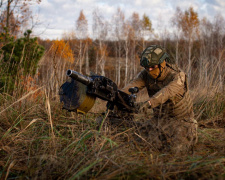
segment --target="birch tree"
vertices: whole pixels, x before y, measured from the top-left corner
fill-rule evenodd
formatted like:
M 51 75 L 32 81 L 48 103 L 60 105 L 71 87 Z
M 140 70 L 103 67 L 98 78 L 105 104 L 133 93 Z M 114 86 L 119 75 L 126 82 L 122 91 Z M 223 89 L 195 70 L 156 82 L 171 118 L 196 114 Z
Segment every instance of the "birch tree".
M 189 9 L 183 12 L 178 7 L 175 13 L 176 14 L 177 18 L 176 20 L 176 24 L 182 31 L 188 43 L 188 67 L 187 72 L 188 70 L 188 75 L 189 81 L 191 78 L 191 73 L 192 55 L 192 49 L 194 40 L 198 37 L 199 33 L 199 22 L 198 13 L 194 11 L 193 7 L 190 7 Z M 178 17 L 177 15 L 178 13 L 179 15 Z
M 93 24 L 92 28 L 93 34 L 94 39 L 97 40 L 99 49 L 98 49 L 97 53 L 96 62 L 96 68 L 95 72 L 97 75 L 98 71 L 98 64 L 101 70 L 101 75 L 105 76 L 105 65 L 107 53 L 107 44 L 105 43 L 108 33 L 108 23 L 103 17 L 101 14 L 99 9 L 95 9 L 93 12 Z
M 136 49 L 137 41 L 140 40 L 141 34 L 140 35 L 141 29 L 141 21 L 139 17 L 139 14 L 135 12 L 134 12 L 130 18 L 130 24 L 133 30 L 133 43 L 131 51 L 132 56 L 131 54 L 132 70 L 131 68 L 132 72 L 132 76 L 134 76 L 137 72 L 137 67 L 139 63 L 139 60 L 137 64 L 137 58 L 136 60 L 137 54 Z
M 131 43 L 131 41 L 134 36 L 133 31 L 131 27 L 128 22 L 126 22 L 124 28 L 124 36 L 125 40 L 123 41 L 125 41 L 124 45 L 125 53 L 125 73 L 124 84 L 126 85 L 128 82 L 128 67 L 130 70 L 130 65 L 128 65 L 128 61 L 130 61 L 129 54 Z
M 179 20 L 178 22 L 177 17 L 181 15 L 181 13 L 180 15 L 181 11 L 178 7 L 176 10 L 176 12 L 173 16 L 171 20 L 171 22 L 172 26 L 176 27 L 174 28 L 174 32 L 175 44 L 176 42 L 175 47 L 175 54 L 174 58 L 177 65 L 179 65 L 180 62 L 179 61 L 180 55 L 179 42 L 181 38 L 182 29 L 181 29 L 179 25 Z
M 114 32 L 117 44 L 116 46 L 117 56 L 116 76 L 117 85 L 120 86 L 121 80 L 121 67 L 122 49 L 122 45 L 124 38 L 124 33 L 125 19 L 124 12 L 119 8 L 118 8 L 115 15 L 113 17 L 113 23 L 115 27 L 114 28 L 113 32 Z
M 210 62 L 212 58 L 212 52 L 213 42 L 211 38 L 212 38 L 213 30 L 213 25 L 208 19 L 204 18 L 203 18 L 200 23 L 200 41 L 201 47 L 199 51 L 200 51 L 199 64 L 199 85 L 204 87 L 208 87 L 209 83 L 208 85 L 209 80 L 208 77 L 208 73 L 210 66 Z
M 84 40 L 87 39 L 88 35 L 88 23 L 86 18 L 83 12 L 83 9 L 82 11 L 81 9 L 80 14 L 76 22 L 76 35 L 79 41 L 79 47 L 78 51 L 79 51 L 78 55 L 79 67 L 79 72 L 82 73 L 82 67 L 85 54 L 85 47 Z
M 215 17 L 214 21 L 213 25 L 214 24 L 215 40 L 215 48 L 216 52 L 215 59 L 217 61 L 213 63 L 217 65 L 217 70 L 218 78 L 217 78 L 219 82 L 219 90 L 223 92 L 224 71 L 225 73 L 224 68 L 225 54 L 225 50 L 223 42 L 223 38 L 225 33 L 225 21 L 223 17 L 219 14 L 218 13 Z
M 142 29 L 142 35 L 143 33 L 142 42 L 142 49 L 144 50 L 146 48 L 145 45 L 145 39 L 149 39 L 154 30 L 153 30 L 151 21 L 149 17 L 145 14 L 144 14 L 141 21 Z
M 6 1 L 1 0 L 0 7 L 1 8 L 0 15 L 1 13 L 0 20 L 0 32 L 4 33 L 9 34 L 12 36 L 17 37 L 21 32 L 22 27 L 26 27 L 31 19 L 32 14 L 30 8 L 28 7 L 34 3 L 38 3 L 38 4 L 42 1 L 40 0 L 4 0 Z

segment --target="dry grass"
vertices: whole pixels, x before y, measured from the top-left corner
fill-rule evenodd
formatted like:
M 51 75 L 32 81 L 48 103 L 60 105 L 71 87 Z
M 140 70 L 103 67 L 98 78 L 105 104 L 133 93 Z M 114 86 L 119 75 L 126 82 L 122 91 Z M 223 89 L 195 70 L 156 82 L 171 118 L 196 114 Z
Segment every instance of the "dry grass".
M 135 136 L 133 127 L 121 128 L 116 128 L 106 124 L 99 130 L 99 126 L 96 122 L 95 118 L 105 111 L 106 103 L 100 100 L 97 101 L 91 112 L 84 116 L 62 110 L 57 93 L 60 85 L 65 79 L 64 71 L 67 66 L 59 61 L 52 62 L 45 59 L 46 64 L 42 70 L 45 76 L 37 80 L 40 86 L 22 94 L 15 92 L 16 96 L 11 96 L 7 94 L 0 94 L 0 179 L 225 179 L 225 118 L 223 114 L 225 107 L 225 95 L 211 90 L 216 88 L 208 87 L 208 89 L 197 87 L 191 91 L 194 102 L 195 115 L 199 123 L 199 128 L 198 132 L 199 140 L 192 154 L 187 154 L 182 156 L 178 156 L 170 153 L 162 153 L 155 151 L 147 141 L 140 143 L 134 139 Z M 146 91 L 139 96 L 138 101 L 146 100 Z
M 170 153 L 162 154 L 152 150 L 148 143 L 141 144 L 133 139 L 133 128 L 126 128 L 118 129 L 104 125 L 100 133 L 95 120 L 98 107 L 94 107 L 93 112 L 84 116 L 62 111 L 59 102 L 49 97 L 47 93 L 41 96 L 37 102 L 28 99 L 28 95 L 23 96 L 17 100 L 12 98 L 1 105 L 0 136 L 0 175 L 2 179 L 221 179 L 225 178 L 225 160 L 224 156 L 225 152 L 225 133 L 224 129 L 225 125 L 225 121 L 222 113 L 216 114 L 209 119 L 199 118 L 200 127 L 198 131 L 199 141 L 192 154 L 188 154 L 183 156 L 176 156 Z M 215 108 L 224 96 L 220 94 L 220 98 L 196 102 L 195 106 L 208 106 Z M 104 108 L 105 104 L 99 101 L 97 105 Z M 5 95 L 1 95 L 1 99 L 9 99 Z M 196 113 L 197 114 L 203 109 L 199 108 Z

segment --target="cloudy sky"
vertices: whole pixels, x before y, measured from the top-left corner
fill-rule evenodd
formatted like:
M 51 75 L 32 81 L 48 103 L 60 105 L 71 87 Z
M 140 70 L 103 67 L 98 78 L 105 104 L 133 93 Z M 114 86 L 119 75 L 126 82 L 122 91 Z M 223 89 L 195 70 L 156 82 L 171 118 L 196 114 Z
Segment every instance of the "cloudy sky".
M 212 21 L 216 14 L 221 14 L 225 19 L 225 0 L 44 0 L 38 5 L 33 5 L 33 12 L 37 14 L 38 12 L 39 26 L 35 26 L 35 35 L 39 35 L 45 39 L 60 39 L 63 32 L 67 32 L 72 31 L 75 27 L 75 23 L 79 16 L 81 9 L 84 13 L 88 21 L 89 30 L 91 31 L 92 25 L 92 14 L 94 9 L 98 8 L 106 20 L 110 21 L 115 14 L 118 7 L 124 12 L 126 20 L 131 16 L 133 12 L 138 12 L 141 19 L 144 13 L 152 20 L 153 28 L 156 30 L 160 28 L 168 27 L 171 18 L 175 13 L 176 7 L 180 7 L 183 11 L 188 9 L 191 5 L 198 14 L 200 18 L 206 17 Z

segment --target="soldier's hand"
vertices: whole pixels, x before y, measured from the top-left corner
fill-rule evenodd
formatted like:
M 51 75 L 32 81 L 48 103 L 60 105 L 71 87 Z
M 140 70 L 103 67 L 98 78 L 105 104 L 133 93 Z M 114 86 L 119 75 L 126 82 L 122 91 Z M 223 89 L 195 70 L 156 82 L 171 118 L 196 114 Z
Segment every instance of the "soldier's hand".
M 151 107 L 151 105 L 149 101 L 145 101 L 143 102 L 139 102 L 134 104 L 135 109 L 137 113 L 144 112 L 146 112 L 148 108 L 149 110 Z

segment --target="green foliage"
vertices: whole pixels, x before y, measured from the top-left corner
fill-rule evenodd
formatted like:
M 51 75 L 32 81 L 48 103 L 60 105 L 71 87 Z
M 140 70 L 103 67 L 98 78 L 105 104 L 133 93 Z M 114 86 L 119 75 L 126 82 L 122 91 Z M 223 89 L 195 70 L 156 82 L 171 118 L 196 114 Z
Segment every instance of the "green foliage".
M 14 39 L 14 37 L 10 35 L 8 30 L 5 26 L 3 29 L 3 31 L 4 32 L 0 33 L 0 49 L 5 43 L 6 44 L 8 42 L 15 40 Z M 1 48 L 0 51 L 0 53 L 2 53 Z
M 6 88 L 8 93 L 11 93 L 15 87 L 15 85 L 20 76 L 35 75 L 38 65 L 39 60 L 40 60 L 44 53 L 44 47 L 40 46 L 37 41 L 37 38 L 30 38 L 31 30 L 27 30 L 24 34 L 24 37 L 16 40 L 7 33 L 2 33 L 0 37 L 0 40 L 3 45 L 0 53 L 3 54 L 3 58 L 0 65 L 1 67 L 1 71 L 0 86 L 2 92 L 3 90 L 3 86 L 5 90 Z

